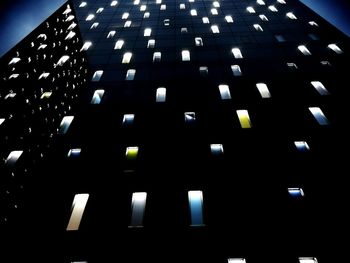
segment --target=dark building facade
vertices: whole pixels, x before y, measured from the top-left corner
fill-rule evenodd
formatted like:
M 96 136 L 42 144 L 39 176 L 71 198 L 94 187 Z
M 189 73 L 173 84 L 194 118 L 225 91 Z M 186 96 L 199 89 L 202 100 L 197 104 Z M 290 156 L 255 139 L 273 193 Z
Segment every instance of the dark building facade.
M 86 55 L 89 69 L 83 63 L 79 72 L 89 74 L 89 82 L 81 95 L 74 114 L 57 115 L 60 122 L 64 116 L 73 116 L 62 129 L 56 121 L 57 136 L 51 141 L 47 159 L 37 169 L 36 178 L 22 212 L 23 218 L 33 215 L 30 220 L 19 220 L 11 227 L 25 229 L 19 235 L 29 239 L 34 232 L 42 240 L 60 240 L 60 247 L 40 244 L 63 262 L 139 261 L 154 262 L 279 262 L 310 263 L 334 261 L 346 251 L 341 240 L 346 234 L 346 172 L 347 118 L 347 64 L 349 57 L 349 39 L 297 0 L 219 1 L 206 0 L 174 1 L 167 0 L 133 1 L 88 0 L 72 1 L 82 38 L 77 47 L 80 58 Z

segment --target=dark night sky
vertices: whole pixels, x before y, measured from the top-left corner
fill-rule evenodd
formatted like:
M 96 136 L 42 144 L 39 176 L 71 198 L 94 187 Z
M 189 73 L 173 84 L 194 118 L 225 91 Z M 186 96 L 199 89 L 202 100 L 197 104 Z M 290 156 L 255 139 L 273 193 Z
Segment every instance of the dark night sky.
M 1 56 L 24 37 L 29 33 L 61 5 L 66 1 L 64 0 L 0 0 L 0 56 Z M 350 0 L 300 0 L 304 3 L 332 23 L 349 36 L 350 36 Z

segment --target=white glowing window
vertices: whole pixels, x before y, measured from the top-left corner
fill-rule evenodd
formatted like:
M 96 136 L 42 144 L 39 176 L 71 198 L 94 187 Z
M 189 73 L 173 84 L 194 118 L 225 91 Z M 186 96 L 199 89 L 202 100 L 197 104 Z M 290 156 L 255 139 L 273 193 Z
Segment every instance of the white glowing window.
M 322 110 L 318 107 L 309 107 L 309 111 L 311 112 L 315 119 L 318 123 L 318 124 L 323 126 L 324 125 L 328 125 L 329 123 L 329 121 L 324 114 Z
M 37 38 L 38 39 L 42 38 L 45 42 L 47 38 L 47 35 L 42 33 L 43 34 L 39 34 Z
M 226 18 L 225 19 L 227 23 L 233 23 L 233 20 L 232 16 L 228 15 L 224 17 Z
M 161 60 L 161 52 L 154 52 L 153 57 L 153 62 L 160 62 Z
M 150 12 L 145 12 L 143 18 L 149 18 L 150 16 Z
M 181 34 L 184 34 L 188 32 L 187 29 L 188 28 L 181 28 Z
M 212 25 L 211 27 L 212 33 L 216 34 L 219 33 L 220 33 L 219 28 L 217 25 Z
M 206 66 L 200 66 L 199 69 L 200 75 L 203 76 L 207 76 L 208 74 L 208 67 Z
M 268 21 L 268 19 L 264 14 L 260 14 L 262 15 L 259 15 L 259 18 L 263 21 Z
M 288 68 L 293 69 L 298 69 L 297 65 L 294 63 L 290 62 L 288 63 L 287 64 Z
M 124 25 L 124 27 L 130 27 L 132 23 L 132 21 L 128 20 L 130 21 L 126 21 Z
M 261 31 L 262 32 L 263 31 L 262 27 L 258 24 L 254 24 L 253 26 L 256 31 Z
M 131 211 L 131 220 L 129 228 L 130 227 L 142 227 L 143 225 L 143 220 L 146 203 L 147 193 L 145 192 L 136 192 L 132 194 Z
M 8 156 L 5 161 L 5 165 L 8 166 L 14 166 L 15 164 L 23 153 L 23 151 L 12 151 Z
M 129 15 L 129 14 L 130 13 L 127 12 L 123 13 L 122 18 L 123 20 L 128 19 Z
M 100 23 L 96 22 L 92 24 L 90 28 L 91 29 L 97 28 L 99 24 Z
M 129 160 L 136 160 L 138 155 L 139 148 L 137 146 L 133 146 L 131 147 L 127 147 L 126 149 L 125 156 L 126 154 L 126 159 Z
M 73 148 L 75 149 L 70 149 L 67 155 L 68 158 L 76 157 L 80 156 L 81 150 L 80 148 Z
M 286 12 L 286 16 L 290 19 L 295 20 L 298 18 L 291 12 L 288 12 L 287 14 Z
M 284 0 L 277 0 L 278 3 L 282 4 L 286 4 L 286 1 Z
M 313 26 L 318 27 L 319 25 L 314 21 L 310 21 L 307 23 L 311 26 Z
M 63 55 L 58 61 L 56 64 L 57 67 L 57 65 L 60 66 L 64 66 L 62 65 L 68 61 L 70 57 L 67 55 Z
M 170 19 L 165 19 L 163 22 L 165 26 L 169 26 L 170 24 Z
M 15 58 L 12 58 L 8 64 L 8 65 L 12 65 L 18 63 L 20 60 L 21 62 L 21 59 L 17 57 L 13 57 Z
M 265 2 L 262 0 L 258 0 L 256 1 L 258 5 L 265 5 Z
M 166 88 L 162 87 L 158 88 L 157 87 L 156 94 L 156 102 L 165 102 L 166 100 Z
M 0 118 L 0 125 L 6 120 L 4 118 Z
M 335 44 L 330 44 L 329 43 L 328 48 L 332 50 L 336 53 L 338 54 L 342 54 L 344 52 Z
M 231 95 L 230 93 L 229 86 L 227 85 L 219 85 L 219 89 L 220 95 L 222 100 L 227 100 L 231 99 Z
M 308 146 L 307 142 L 303 141 L 295 141 L 294 144 L 298 151 L 302 152 L 309 151 L 310 149 L 309 144 Z
M 38 48 L 38 50 L 45 49 L 47 46 L 47 44 L 41 44 Z
M 101 7 L 97 9 L 96 13 L 102 13 L 104 9 L 104 8 Z
M 115 30 L 111 30 L 113 31 L 109 31 L 108 35 L 107 33 L 107 38 L 113 38 L 115 36 L 116 32 Z
M 193 8 L 190 12 L 191 16 L 197 16 L 197 11 L 194 9 Z
M 299 262 L 302 263 L 318 263 L 318 262 L 317 258 L 313 257 L 299 257 Z
M 182 57 L 182 61 L 190 61 L 190 52 L 187 50 L 183 50 L 181 53 Z
M 87 41 L 86 41 L 83 45 L 80 51 L 86 51 L 91 47 L 92 43 L 93 42 Z
M 58 134 L 66 134 L 74 118 L 74 116 L 64 116 L 60 124 L 59 131 L 58 129 Z
M 317 91 L 320 95 L 329 95 L 329 92 L 323 84 L 319 81 L 312 81 L 311 84 Z
M 7 94 L 4 99 L 6 100 L 6 99 L 10 98 L 14 98 L 16 95 L 16 93 L 11 92 Z
M 41 99 L 47 99 L 51 97 L 52 93 L 53 92 L 46 92 L 42 93 L 42 94 L 40 98 Z
M 209 24 L 210 22 L 208 17 L 204 17 L 203 16 L 202 21 L 204 24 Z
M 135 116 L 134 114 L 124 114 L 122 123 L 123 123 L 124 126 L 129 126 L 133 124 Z
M 73 15 L 69 15 L 66 19 L 65 22 L 68 22 L 73 20 L 74 18 L 74 16 Z
M 100 80 L 103 74 L 103 70 L 99 70 L 95 71 L 95 72 L 92 78 L 92 81 L 96 82 Z
M 39 77 L 38 79 L 40 80 L 41 79 L 47 79 L 50 74 L 51 73 L 42 73 Z
M 129 81 L 134 80 L 136 72 L 136 70 L 134 69 L 129 69 L 127 72 L 125 80 Z
M 83 214 L 89 197 L 89 194 L 76 194 L 73 201 L 71 209 L 71 214 L 69 222 L 66 229 L 67 231 L 78 230 L 80 225 Z
M 221 144 L 210 144 L 210 148 L 212 155 L 222 155 L 224 152 L 223 145 Z
M 203 41 L 201 37 L 196 37 L 195 40 L 195 45 L 198 46 L 203 46 Z
M 162 0 L 156 0 L 156 4 L 161 4 L 162 2 Z
M 154 48 L 155 46 L 155 40 L 154 39 L 150 39 L 149 41 L 148 39 L 147 48 Z
M 255 11 L 253 7 L 250 6 L 245 9 L 250 13 L 255 13 Z
M 141 12 L 146 11 L 147 7 L 146 5 L 142 5 L 141 4 L 140 9 Z
M 152 29 L 150 28 L 145 28 L 144 31 L 144 36 L 146 37 L 151 36 Z
M 275 35 L 276 40 L 279 42 L 285 42 L 286 41 L 283 35 Z
M 160 6 L 160 10 L 166 10 L 166 6 L 167 5 L 163 4 Z
M 307 48 L 305 45 L 300 45 L 299 44 L 298 49 L 302 54 L 307 56 L 311 55 L 311 53 Z
M 251 128 L 252 126 L 249 115 L 247 110 L 237 110 L 236 112 L 240 122 L 241 128 L 245 129 L 247 128 Z
M 185 112 L 184 114 L 185 122 L 187 123 L 191 123 L 195 122 L 196 118 L 195 112 Z
M 218 1 L 214 1 L 213 4 L 213 5 L 215 8 L 219 8 L 220 7 L 220 3 Z
M 94 14 L 90 14 L 86 17 L 86 21 L 92 21 L 90 20 L 94 19 L 95 15 Z
M 229 258 L 228 261 L 228 263 L 246 263 L 246 260 L 243 258 Z
M 257 83 L 256 86 L 262 98 L 271 98 L 271 95 L 267 86 L 265 83 Z
M 234 76 L 241 76 L 242 74 L 241 69 L 239 65 L 231 65 L 231 69 Z
M 218 13 L 217 9 L 213 8 L 211 10 L 211 14 L 214 15 L 218 15 Z
M 203 215 L 203 196 L 202 191 L 188 191 L 188 196 L 189 206 L 191 218 L 191 226 L 204 226 Z
M 118 3 L 118 1 L 112 1 L 110 5 L 111 7 L 112 5 L 112 7 L 117 5 Z
M 120 40 L 120 38 L 115 44 L 114 50 L 115 49 L 122 49 L 122 48 L 124 44 L 124 40 Z
M 185 4 L 183 3 L 181 4 L 180 5 L 180 10 L 185 10 L 186 8 Z
M 9 79 L 14 79 L 19 77 L 19 74 L 11 74 L 9 77 Z
M 271 5 L 267 8 L 271 11 L 274 12 L 278 12 L 277 8 L 273 5 Z
M 105 92 L 103 89 L 98 89 L 100 90 L 96 90 L 93 95 L 91 102 L 91 104 L 100 104 L 103 96 Z
M 85 2 L 80 2 L 82 3 L 78 6 L 81 8 L 86 6 L 88 4 Z
M 187 0 L 190 2 L 195 2 L 195 0 Z
M 72 39 L 76 34 L 75 32 L 71 31 L 67 34 L 67 35 L 65 39 L 66 40 Z
M 134 4 L 133 2 L 134 5 L 139 5 L 140 4 L 140 0 L 134 0 Z
M 324 61 L 320 61 L 321 65 L 324 66 L 331 66 L 331 63 L 329 61 L 325 60 Z
M 130 61 L 132 57 L 132 53 L 131 52 L 128 52 L 124 53 L 122 61 L 123 65 L 124 64 L 130 63 Z
M 242 59 L 243 57 L 241 52 L 239 48 L 232 48 L 231 53 L 232 51 L 232 53 L 236 59 Z
M 304 196 L 304 192 L 302 188 L 294 187 L 292 188 L 288 188 L 288 192 L 290 195 L 291 196 L 295 198 L 299 198 Z

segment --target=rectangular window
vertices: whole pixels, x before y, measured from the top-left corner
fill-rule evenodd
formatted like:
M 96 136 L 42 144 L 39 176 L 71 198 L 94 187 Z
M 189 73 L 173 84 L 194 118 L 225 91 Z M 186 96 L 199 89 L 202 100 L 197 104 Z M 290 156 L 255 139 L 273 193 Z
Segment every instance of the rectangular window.
M 65 39 L 65 40 L 69 40 L 73 38 L 76 34 L 75 32 L 71 31 L 67 34 L 67 35 Z M 45 48 L 47 45 L 42 45 L 37 49 Z
M 203 41 L 201 37 L 196 37 L 195 40 L 195 45 L 198 46 L 203 46 Z
M 149 41 L 148 39 L 147 48 L 154 48 L 155 46 L 155 40 L 154 39 L 150 39 Z
M 222 144 L 210 144 L 210 148 L 212 155 L 222 155 L 224 153 L 223 146 Z
M 122 124 L 123 122 L 123 126 L 129 126 L 133 124 L 135 116 L 134 114 L 124 114 Z
M 231 69 L 234 76 L 241 76 L 242 74 L 241 69 L 239 65 L 231 65 Z
M 230 100 L 231 98 L 231 96 L 230 92 L 229 87 L 228 85 L 219 85 L 219 89 L 222 101 L 223 100 Z
M 297 150 L 301 152 L 305 152 L 310 150 L 309 146 L 306 141 L 296 141 L 294 142 L 296 149 L 297 147 Z
M 105 8 L 100 7 L 102 8 L 98 8 L 96 12 L 97 13 L 102 13 L 104 9 Z
M 186 112 L 184 113 L 185 123 L 194 123 L 196 119 L 196 117 L 195 112 Z
M 257 83 L 256 86 L 259 91 L 262 98 L 271 98 L 271 95 L 266 84 L 264 83 Z
M 116 33 L 116 31 L 112 30 L 114 31 L 110 31 L 107 36 L 107 38 L 113 38 Z
M 78 6 L 81 8 L 86 6 L 88 4 L 85 2 L 80 2 L 82 3 Z
M 18 63 L 21 59 L 17 57 L 13 57 L 15 58 L 12 58 L 10 62 L 9 61 L 8 65 L 12 65 Z
M 243 57 L 241 52 L 239 48 L 232 48 L 232 53 L 236 59 L 242 59 Z
M 169 26 L 170 24 L 170 19 L 166 19 L 163 21 L 164 25 L 165 26 Z
M 79 157 L 81 152 L 81 148 L 77 148 L 73 149 L 70 149 L 67 155 L 68 158 L 72 158 Z
M 261 31 L 262 32 L 263 31 L 262 27 L 258 24 L 254 24 L 253 26 L 256 31 Z
M 255 13 L 255 11 L 253 7 L 250 6 L 245 9 L 250 13 Z
M 336 53 L 338 54 L 342 54 L 344 52 L 335 44 L 330 44 L 329 43 L 328 48 L 332 50 Z
M 214 15 L 218 15 L 218 13 L 217 9 L 213 8 L 211 10 L 211 14 Z
M 66 134 L 74 118 L 74 116 L 64 116 L 60 124 L 59 131 L 58 129 L 58 134 Z
M 129 228 L 130 227 L 143 227 L 143 220 L 146 203 L 147 193 L 145 192 L 136 192 L 132 194 L 131 211 L 131 220 Z
M 136 72 L 136 70 L 134 69 L 129 69 L 127 72 L 125 80 L 129 81 L 134 80 Z
M 190 52 L 188 50 L 184 50 L 181 52 L 182 56 L 182 61 L 190 61 Z
M 192 16 L 197 16 L 197 11 L 194 9 L 190 10 L 191 17 Z
M 90 14 L 86 17 L 86 21 L 92 21 L 90 20 L 94 19 L 95 15 L 94 14 Z
M 100 23 L 96 22 L 92 24 L 90 28 L 91 29 L 97 28 L 99 24 Z
M 166 100 L 166 88 L 162 87 L 158 88 L 157 87 L 156 94 L 156 102 L 165 102 Z
M 217 25 L 212 25 L 211 27 L 212 33 L 216 34 L 219 33 L 220 33 L 219 28 Z
M 130 13 L 127 12 L 123 13 L 122 18 L 123 20 L 128 19 L 129 15 L 129 14 Z
M 92 81 L 96 82 L 99 81 L 100 81 L 101 78 L 103 74 L 103 70 L 98 70 L 93 74 Z
M 208 74 L 208 67 L 206 66 L 200 66 L 199 69 L 200 75 L 203 76 L 207 76 Z
M 80 51 L 86 51 L 91 47 L 92 43 L 93 42 L 87 41 L 86 41 L 83 45 Z
M 132 22 L 132 21 L 129 20 L 125 22 L 124 27 L 127 28 L 125 27 L 130 27 Z
M 156 4 L 161 4 L 162 2 L 162 0 L 156 0 Z
M 69 222 L 66 229 L 67 231 L 78 230 L 80 225 L 81 220 L 86 206 L 89 196 L 89 194 L 76 194 L 73 201 L 71 210 L 71 214 Z
M 146 5 L 142 5 L 141 4 L 140 9 L 141 12 L 146 11 L 147 7 Z
M 5 118 L 0 118 L 0 125 L 2 125 L 2 124 L 5 120 Z
M 236 112 L 238 116 L 240 123 L 241 127 L 245 129 L 246 128 L 250 128 L 252 127 L 249 115 L 247 110 L 237 110 Z
M 307 48 L 305 45 L 300 45 L 299 44 L 298 49 L 302 54 L 307 56 L 311 55 L 311 53 Z
M 160 10 L 166 10 L 166 6 L 167 5 L 163 4 L 160 6 Z
M 115 48 L 115 50 L 118 49 L 122 49 L 122 48 L 124 44 L 124 40 L 119 39 L 115 44 L 114 50 Z
M 133 2 L 134 5 L 139 5 L 140 4 L 140 0 L 134 0 L 134 4 Z
M 128 52 L 124 53 L 122 61 L 123 65 L 124 64 L 130 63 L 130 61 L 132 57 L 132 53 L 131 52 Z
M 304 196 L 304 192 L 302 188 L 298 188 L 294 187 L 292 188 L 288 188 L 288 192 L 290 195 L 291 196 L 295 198 L 296 198 L 300 197 L 299 198 Z
M 328 91 L 323 84 L 319 81 L 312 81 L 311 84 L 317 91 L 320 95 L 329 95 L 329 92 Z
M 100 104 L 103 96 L 105 92 L 103 89 L 98 89 L 100 90 L 96 90 L 93 95 L 91 102 L 91 104 Z
M 267 8 L 271 11 L 274 12 L 278 12 L 277 8 L 273 5 L 271 5 Z
M 278 3 L 282 4 L 286 4 L 286 1 L 284 0 L 277 0 Z
M 154 52 L 153 55 L 153 62 L 160 62 L 161 60 L 161 52 Z
M 220 7 L 220 3 L 218 1 L 214 1 L 213 4 L 213 5 L 215 8 L 219 8 Z
M 260 14 L 262 15 L 259 15 L 259 18 L 263 21 L 268 21 L 268 19 L 264 14 Z
M 312 114 L 320 126 L 321 125 L 328 125 L 329 123 L 328 119 L 326 117 L 322 111 L 319 107 L 309 107 L 309 109 Z
M 150 12 L 145 12 L 143 18 L 149 18 L 150 16 Z
M 191 226 L 204 226 L 203 217 L 203 196 L 202 191 L 188 191 L 188 195 L 189 205 L 191 217 Z
M 296 20 L 298 18 L 293 14 L 295 13 L 289 12 L 287 14 L 286 12 L 286 17 L 292 20 Z
M 286 41 L 283 35 L 275 35 L 276 40 L 279 42 L 285 42 Z
M 203 16 L 202 21 L 204 24 L 209 24 L 210 22 L 208 17 L 204 17 Z
M 128 160 L 136 160 L 138 155 L 138 150 L 140 149 L 136 146 L 131 146 L 133 147 L 127 147 L 126 149 L 126 153 L 125 153 L 127 161 Z
M 23 151 L 19 150 L 15 150 L 17 151 L 11 151 L 7 158 L 6 157 L 5 164 L 6 166 L 10 166 L 10 167 L 15 165 L 15 164 L 23 153 Z
M 265 2 L 262 0 L 258 0 L 256 1 L 258 5 L 265 5 Z
M 314 21 L 310 21 L 307 23 L 311 26 L 319 27 L 318 26 L 318 24 Z
M 228 15 L 224 17 L 226 18 L 225 19 L 227 23 L 233 23 L 233 20 L 232 16 Z
M 318 263 L 318 262 L 317 258 L 313 257 L 299 257 L 299 262 L 302 263 Z
M 184 3 L 180 4 L 180 10 L 185 10 L 186 7 Z
M 145 28 L 144 31 L 144 37 L 152 36 L 151 35 L 152 29 L 150 28 Z
M 228 261 L 228 263 L 246 263 L 246 260 L 243 258 L 229 258 Z
M 116 1 L 112 1 L 110 5 L 111 7 L 112 5 L 112 7 L 117 5 L 119 3 Z
M 291 62 L 287 63 L 288 68 L 292 70 L 294 70 L 298 69 L 297 65 L 294 63 Z
M 188 32 L 187 29 L 188 28 L 181 28 L 181 34 L 186 34 Z

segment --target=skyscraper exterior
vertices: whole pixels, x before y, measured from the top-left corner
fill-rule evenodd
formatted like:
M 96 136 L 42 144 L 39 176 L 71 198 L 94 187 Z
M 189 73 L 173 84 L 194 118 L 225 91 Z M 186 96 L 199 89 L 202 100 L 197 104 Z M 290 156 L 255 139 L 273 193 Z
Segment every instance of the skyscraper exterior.
M 25 203 L 21 211 L 22 218 L 10 227 L 30 228 L 44 240 L 63 240 L 59 248 L 41 243 L 64 262 L 143 261 L 254 263 L 266 261 L 312 263 L 334 260 L 334 251 L 344 251 L 340 240 L 346 228 L 346 157 L 343 152 L 348 142 L 347 127 L 347 68 L 349 39 L 297 0 L 219 1 L 206 0 L 174 1 L 167 0 L 133 1 L 88 0 L 72 2 L 56 13 L 64 16 L 62 23 L 71 16 L 82 36 L 64 50 L 72 49 L 71 56 L 78 56 L 75 64 L 71 58 L 61 64 L 64 69 L 69 63 L 78 70 L 80 90 L 75 93 L 80 101 L 70 103 L 77 109 L 72 112 L 60 112 L 52 126 L 55 131 L 45 160 L 38 165 Z M 63 86 L 71 92 L 72 77 L 67 75 Z M 64 52 L 53 59 L 57 69 Z M 13 74 L 7 57 L 4 67 Z M 9 170 L 18 168 L 16 162 Z M 336 245 L 338 250 L 329 249 Z

